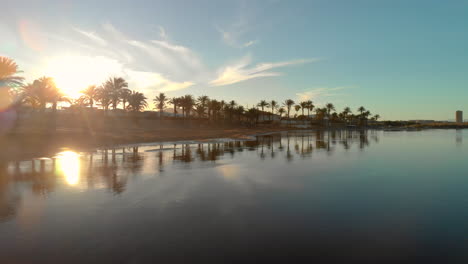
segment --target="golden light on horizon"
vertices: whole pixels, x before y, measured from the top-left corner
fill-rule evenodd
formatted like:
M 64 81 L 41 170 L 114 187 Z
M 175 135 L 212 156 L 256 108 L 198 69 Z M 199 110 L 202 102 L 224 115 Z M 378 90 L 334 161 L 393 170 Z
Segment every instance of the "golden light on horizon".
M 82 91 L 91 85 L 99 85 L 109 77 L 112 76 L 121 71 L 121 65 L 113 60 L 102 57 L 93 57 L 77 55 L 65 55 L 61 56 L 57 56 L 52 58 L 48 58 L 45 64 L 44 71 L 46 76 L 53 77 L 56 85 L 67 96 L 71 98 L 76 99 L 80 97 Z
M 57 159 L 58 171 L 62 173 L 68 185 L 75 185 L 79 182 L 80 174 L 80 158 L 78 153 L 71 151 L 64 151 L 59 153 L 58 153 L 56 157 Z

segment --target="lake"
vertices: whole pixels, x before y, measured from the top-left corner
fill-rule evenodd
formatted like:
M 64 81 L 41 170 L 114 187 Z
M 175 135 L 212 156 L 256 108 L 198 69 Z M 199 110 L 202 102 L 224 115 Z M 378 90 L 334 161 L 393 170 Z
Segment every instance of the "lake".
M 452 263 L 468 261 L 468 132 L 461 130 L 429 130 L 420 132 L 346 131 L 327 132 L 313 131 L 298 131 L 258 136 L 248 141 L 182 142 L 127 146 L 76 153 L 73 149 L 62 149 L 52 156 L 20 161 L 0 161 L 0 263 L 225 263 L 270 262 L 293 263 L 305 258 L 318 261 L 367 262 L 374 263 L 431 260 L 448 260 Z

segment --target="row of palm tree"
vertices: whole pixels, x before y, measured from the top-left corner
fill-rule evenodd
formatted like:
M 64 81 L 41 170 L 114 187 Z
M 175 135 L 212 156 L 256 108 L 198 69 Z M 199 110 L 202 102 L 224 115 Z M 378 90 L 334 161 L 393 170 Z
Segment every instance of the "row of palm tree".
M 290 99 L 285 100 L 281 105 L 275 100 L 268 101 L 262 100 L 254 107 L 246 109 L 233 100 L 227 102 L 223 100 L 219 101 L 215 99 L 210 99 L 206 94 L 195 99 L 192 95 L 187 95 L 180 97 L 169 98 L 162 92 L 153 100 L 161 116 L 164 110 L 169 103 L 173 106 L 173 114 L 175 118 L 181 108 L 181 116 L 186 117 L 190 116 L 193 110 L 198 117 L 212 119 L 210 120 L 226 119 L 233 120 L 236 116 L 239 120 L 244 116 L 258 119 L 259 115 L 271 121 L 277 115 L 281 120 L 286 113 L 286 119 L 290 119 L 292 109 L 296 110 L 295 118 L 302 119 L 311 119 L 310 112 L 315 111 L 315 119 L 323 119 L 327 118 L 333 121 L 342 121 L 349 122 L 357 120 L 367 120 L 369 119 L 377 121 L 381 116 L 377 115 L 371 116 L 371 113 L 361 106 L 357 110 L 358 114 L 353 115 L 351 109 L 347 107 L 340 113 L 336 112 L 333 103 L 328 103 L 322 108 L 316 108 L 311 100 L 303 101 L 295 104 L 294 100 Z M 304 114 L 307 110 L 307 116 Z
M 262 100 L 255 106 L 246 108 L 233 100 L 229 101 L 211 99 L 205 95 L 196 98 L 192 95 L 169 98 L 163 93 L 159 93 L 153 100 L 155 107 L 158 111 L 161 118 L 168 105 L 172 105 L 174 117 L 180 116 L 186 118 L 195 116 L 215 121 L 221 120 L 238 121 L 246 120 L 254 122 L 277 119 L 283 119 L 283 114 L 289 121 L 293 109 L 296 113 L 293 117 L 300 120 L 312 120 L 310 113 L 316 111 L 313 119 L 320 120 L 328 119 L 333 122 L 347 122 L 373 120 L 377 120 L 381 117 L 377 115 L 371 116 L 371 113 L 362 106 L 357 109 L 357 113 L 353 114 L 349 107 L 345 107 L 339 114 L 331 102 L 322 107 L 316 107 L 311 100 L 302 101 L 297 103 L 291 99 L 287 99 L 282 102 Z M 99 86 L 92 85 L 81 91 L 81 96 L 74 100 L 65 96 L 50 77 L 42 77 L 30 83 L 23 85 L 23 78 L 18 76 L 18 67 L 14 61 L 5 57 L 0 57 L 0 86 L 14 87 L 9 91 L 17 105 L 22 105 L 37 109 L 43 112 L 49 104 L 55 113 L 58 102 L 67 102 L 73 107 L 88 107 L 92 109 L 100 106 L 106 113 L 109 109 L 116 110 L 120 107 L 125 111 L 140 112 L 148 107 L 147 99 L 143 93 L 129 90 L 128 82 L 122 77 L 112 77 Z
M 128 89 L 128 82 L 123 78 L 117 77 L 110 78 L 100 86 L 92 85 L 80 92 L 82 95 L 75 101 L 73 105 L 82 107 L 87 106 L 94 108 L 95 102 L 97 102 L 101 108 L 107 111 L 110 107 L 114 110 L 118 109 L 119 105 L 122 104 L 122 109 L 137 112 L 141 111 L 148 107 L 147 99 L 143 93 Z

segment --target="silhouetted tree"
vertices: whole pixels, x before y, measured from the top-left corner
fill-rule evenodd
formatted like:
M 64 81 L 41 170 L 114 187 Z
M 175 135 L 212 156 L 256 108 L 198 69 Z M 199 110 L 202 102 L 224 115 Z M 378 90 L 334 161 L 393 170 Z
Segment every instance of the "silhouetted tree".
M 154 98 L 153 101 L 154 102 L 156 107 L 159 111 L 159 115 L 161 119 L 162 117 L 163 111 L 165 107 L 167 101 L 169 100 L 164 93 L 159 93 L 159 95 Z
M 146 99 L 147 99 L 142 93 L 134 91 L 132 91 L 129 97 L 128 105 L 127 108 L 132 111 L 134 112 L 138 112 L 142 110 L 148 106 Z
M 114 78 L 110 78 L 103 84 L 104 88 L 108 91 L 111 101 L 112 106 L 114 110 L 117 109 L 117 106 L 121 99 L 122 90 L 128 88 L 128 83 L 123 78 L 119 77 L 112 77 Z
M 288 99 L 283 102 L 285 103 L 283 103 L 287 110 L 287 117 L 289 120 L 290 116 L 290 112 L 291 108 L 295 103 L 292 99 Z

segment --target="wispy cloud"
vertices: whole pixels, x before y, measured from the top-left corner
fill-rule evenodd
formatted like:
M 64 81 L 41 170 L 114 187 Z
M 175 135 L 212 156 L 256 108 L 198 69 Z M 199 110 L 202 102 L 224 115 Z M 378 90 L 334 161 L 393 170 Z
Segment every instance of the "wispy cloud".
M 159 46 L 175 52 L 184 53 L 188 53 L 190 50 L 184 46 L 172 44 L 167 41 L 159 40 L 152 40 L 151 42 Z
M 243 47 L 249 47 L 256 44 L 256 43 L 259 41 L 255 40 L 256 41 L 253 40 L 249 41 L 243 44 Z
M 162 75 L 158 73 L 151 72 L 147 72 L 131 70 L 127 70 L 126 73 L 129 79 L 129 82 L 133 82 L 138 84 L 139 88 L 143 90 L 155 90 L 159 92 L 168 92 L 175 91 L 187 88 L 195 84 L 187 81 L 183 82 L 178 82 L 172 81 L 166 78 Z
M 114 27 L 114 25 L 108 22 L 102 24 L 103 29 L 108 33 L 115 39 L 119 40 L 123 40 L 128 39 L 123 33 Z
M 306 91 L 295 94 L 300 101 L 313 100 L 317 100 L 321 98 L 326 97 L 339 96 L 344 94 L 339 92 L 345 89 L 354 88 L 354 86 L 342 86 L 340 87 L 331 87 L 333 88 L 325 87 L 316 88 Z
M 107 45 L 107 41 L 100 37 L 95 33 L 94 32 L 90 32 L 78 29 L 79 28 L 74 28 L 74 30 L 91 40 L 98 44 L 102 46 L 106 46 Z
M 244 16 L 240 16 L 235 22 L 228 25 L 224 28 L 219 25 L 215 26 L 217 30 L 220 33 L 222 41 L 229 46 L 237 48 L 244 48 L 249 47 L 257 43 L 259 40 L 248 40 L 245 35 L 252 30 L 247 20 Z
M 154 96 L 156 92 L 168 92 L 179 91 L 197 85 L 222 86 L 241 82 L 256 78 L 279 76 L 283 74 L 278 69 L 284 67 L 317 61 L 317 59 L 304 59 L 275 62 L 257 63 L 252 60 L 251 56 L 245 56 L 235 63 L 216 69 L 207 68 L 197 53 L 189 47 L 170 39 L 169 34 L 163 27 L 159 27 L 159 34 L 157 39 L 135 39 L 121 31 L 111 23 L 106 23 L 95 31 L 75 27 L 71 28 L 73 34 L 63 35 L 45 31 L 39 35 L 49 43 L 44 53 L 49 54 L 41 67 L 37 67 L 32 78 L 36 78 L 44 73 L 44 69 L 52 69 L 46 73 L 52 76 L 59 74 L 65 77 L 72 74 L 60 65 L 74 65 L 74 71 L 86 73 L 87 78 L 83 78 L 83 83 L 76 84 L 78 88 L 91 84 L 99 84 L 110 76 L 121 76 L 127 79 L 131 89 L 146 91 L 148 97 Z M 49 67 L 43 67 L 54 58 L 60 61 Z M 254 45 L 257 41 L 247 41 L 243 45 L 247 47 Z M 62 64 L 60 60 L 67 60 Z
M 221 86 L 228 85 L 248 80 L 255 78 L 278 76 L 282 74 L 278 72 L 269 71 L 276 68 L 277 68 L 300 64 L 308 63 L 313 62 L 319 59 L 304 59 L 270 63 L 261 63 L 254 65 L 256 66 L 248 67 L 251 63 L 251 56 L 246 56 L 238 62 L 232 65 L 222 68 L 219 72 L 216 79 L 215 79 L 209 83 L 213 86 Z

